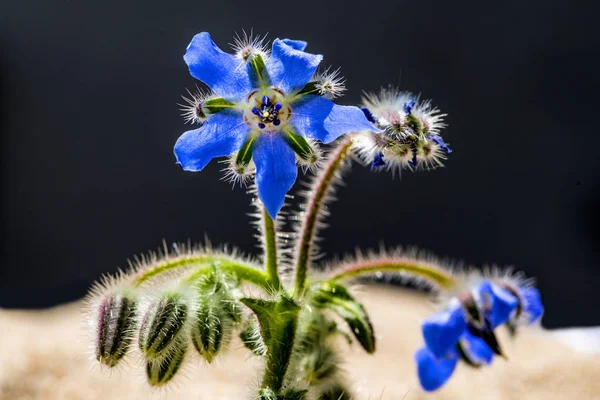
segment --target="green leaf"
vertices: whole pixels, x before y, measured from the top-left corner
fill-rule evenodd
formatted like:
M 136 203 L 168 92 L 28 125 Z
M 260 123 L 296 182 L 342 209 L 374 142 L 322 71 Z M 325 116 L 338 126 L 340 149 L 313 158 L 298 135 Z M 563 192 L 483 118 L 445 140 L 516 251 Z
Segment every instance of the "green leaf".
M 294 300 L 285 296 L 281 296 L 278 301 L 274 301 L 251 298 L 241 298 L 240 301 L 254 312 L 259 322 L 261 335 L 264 343 L 267 349 L 266 360 L 266 369 L 262 387 L 271 389 L 277 393 L 281 389 L 289 363 L 292 351 L 298 316 L 299 307 Z
M 315 156 L 315 152 L 311 146 L 305 138 L 295 133 L 290 130 L 285 131 L 283 136 L 285 140 L 299 157 L 304 160 L 308 161 Z
M 209 114 L 215 114 L 225 109 L 231 108 L 235 104 L 228 101 L 223 98 L 219 97 L 220 98 L 214 98 L 207 100 L 203 103 L 203 109 Z
M 342 317 L 348 324 L 353 334 L 365 350 L 369 353 L 375 352 L 375 339 L 371 322 L 362 304 L 355 299 L 349 292 L 347 288 L 336 282 L 321 282 L 313 288 L 313 292 L 311 298 L 311 304 L 316 307 L 332 310 Z

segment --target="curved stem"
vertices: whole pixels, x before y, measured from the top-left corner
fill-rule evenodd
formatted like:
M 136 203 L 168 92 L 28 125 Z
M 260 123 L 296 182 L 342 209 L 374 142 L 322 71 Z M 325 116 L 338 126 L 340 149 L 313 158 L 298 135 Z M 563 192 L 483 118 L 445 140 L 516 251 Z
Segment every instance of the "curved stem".
M 314 238 L 318 225 L 320 212 L 327 199 L 327 196 L 335 179 L 336 174 L 341 167 L 349 152 L 352 145 L 352 137 L 350 136 L 341 141 L 331 154 L 325 167 L 315 181 L 312 187 L 311 193 L 309 198 L 299 234 L 299 241 L 297 245 L 296 270 L 296 278 L 295 283 L 297 296 L 301 295 L 306 285 L 307 270 L 313 248 Z
M 271 284 L 267 276 L 264 272 L 252 267 L 233 262 L 219 262 L 217 266 L 221 271 L 228 273 L 232 273 L 239 279 L 253 284 L 265 290 L 266 292 L 271 293 L 273 289 Z M 192 272 L 185 280 L 186 283 L 191 283 L 208 273 L 212 271 L 214 264 L 210 264 L 201 267 Z
M 195 265 L 202 265 L 219 263 L 220 267 L 231 268 L 226 266 L 237 265 L 240 269 L 242 271 L 252 270 L 259 274 L 265 275 L 263 272 L 249 265 L 244 265 L 234 260 L 232 260 L 224 256 L 201 254 L 196 255 L 188 255 L 166 260 L 157 264 L 148 270 L 142 271 L 135 277 L 132 283 L 134 287 L 138 287 L 152 278 L 167 271 L 179 268 L 183 268 Z M 247 272 L 244 272 L 244 275 L 253 275 Z
M 277 241 L 275 225 L 275 221 L 270 216 L 263 205 L 262 212 L 262 218 L 264 222 L 263 231 L 264 239 L 263 237 L 266 274 L 271 283 L 274 288 L 280 288 L 281 286 L 278 271 L 277 246 Z
M 381 272 L 392 272 L 403 273 L 415 278 L 426 282 L 434 286 L 445 288 L 449 288 L 453 286 L 455 282 L 450 273 L 438 267 L 427 265 L 417 260 L 406 259 L 402 260 L 395 260 L 387 258 L 388 259 L 376 259 L 349 265 L 342 267 L 336 274 L 329 278 L 331 280 L 341 280 L 357 278 L 362 276 L 371 275 Z

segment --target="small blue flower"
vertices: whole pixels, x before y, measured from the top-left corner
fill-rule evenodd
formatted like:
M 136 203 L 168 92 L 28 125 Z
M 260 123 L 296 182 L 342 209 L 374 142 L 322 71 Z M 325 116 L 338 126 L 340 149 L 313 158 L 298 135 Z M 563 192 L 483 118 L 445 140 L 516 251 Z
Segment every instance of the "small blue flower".
M 501 351 L 493 331 L 497 327 L 503 324 L 509 323 L 515 314 L 519 304 L 519 299 L 508 290 L 485 280 L 473 290 L 469 290 L 462 293 L 456 298 L 452 299 L 448 308 L 425 319 L 422 325 L 422 330 L 425 347 L 417 352 L 415 359 L 418 365 L 419 378 L 424 389 L 429 391 L 435 390 L 445 383 L 452 374 L 457 361 L 460 357 L 471 366 L 479 366 L 491 363 L 494 353 L 501 355 Z M 539 309 L 534 291 L 526 294 L 531 297 L 532 309 Z
M 340 106 L 321 96 L 300 93 L 314 75 L 323 56 L 304 52 L 306 42 L 286 39 L 273 42 L 270 56 L 260 48 L 256 53 L 264 62 L 260 68 L 255 64 L 251 47 L 246 46 L 236 55 L 225 53 L 214 43 L 208 33 L 204 32 L 195 36 L 187 48 L 184 58 L 192 76 L 208 85 L 215 95 L 224 98 L 226 106 L 224 110 L 213 113 L 199 129 L 187 131 L 177 141 L 174 150 L 178 162 L 186 171 L 200 171 L 215 157 L 230 156 L 242 148 L 248 148 L 256 166 L 256 181 L 259 196 L 271 217 L 275 218 L 284 202 L 285 195 L 291 188 L 297 177 L 296 154 L 290 144 L 289 135 L 329 143 L 348 132 L 370 130 L 378 132 L 358 107 Z

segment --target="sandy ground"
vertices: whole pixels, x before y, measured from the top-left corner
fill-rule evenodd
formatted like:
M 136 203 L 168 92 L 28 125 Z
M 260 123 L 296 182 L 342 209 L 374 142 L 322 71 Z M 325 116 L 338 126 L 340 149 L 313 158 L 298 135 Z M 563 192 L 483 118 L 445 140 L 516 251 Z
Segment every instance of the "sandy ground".
M 345 369 L 356 399 L 452 399 L 529 400 L 600 399 L 600 354 L 591 355 L 566 346 L 563 339 L 540 329 L 524 329 L 515 342 L 504 338 L 504 346 L 510 361 L 496 359 L 491 367 L 479 370 L 473 370 L 461 365 L 448 385 L 434 394 L 426 394 L 419 389 L 412 357 L 415 350 L 422 345 L 419 322 L 433 310 L 423 295 L 400 289 L 385 287 L 363 287 L 358 294 L 371 314 L 378 338 L 376 355 L 368 355 L 357 347 L 347 349 Z M 245 351 L 238 342 L 233 343 L 230 352 L 210 367 L 196 358 L 188 359 L 183 371 L 167 389 L 153 390 L 147 386 L 140 361 L 133 355 L 124 367 L 109 371 L 94 365 L 88 354 L 88 340 L 81 326 L 80 302 L 43 311 L 0 311 L 0 399 L 93 399 L 249 399 L 257 383 L 261 364 Z

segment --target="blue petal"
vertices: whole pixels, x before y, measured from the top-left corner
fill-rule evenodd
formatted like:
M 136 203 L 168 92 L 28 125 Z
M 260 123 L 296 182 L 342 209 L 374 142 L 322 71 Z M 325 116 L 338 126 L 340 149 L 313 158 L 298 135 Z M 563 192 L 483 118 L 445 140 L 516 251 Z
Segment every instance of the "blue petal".
M 287 39 L 283 39 L 282 42 L 296 50 L 303 51 L 304 51 L 307 45 L 307 42 L 298 40 Z
M 253 151 L 253 157 L 256 167 L 256 181 L 258 188 L 258 193 L 270 216 L 274 219 L 284 203 L 286 193 L 291 189 L 297 177 L 297 168 L 295 158 L 295 154 L 291 147 L 287 144 L 280 134 L 261 134 L 258 138 Z
M 528 313 L 529 319 L 529 323 L 532 323 L 539 319 L 544 313 L 544 307 L 541 300 L 541 296 L 539 291 L 535 288 L 528 288 L 521 291 L 521 295 L 524 301 L 524 311 Z
M 386 163 L 383 159 L 384 155 L 380 152 L 375 154 L 371 167 L 371 170 L 374 170 L 378 168 L 386 165 Z
M 428 138 L 435 142 L 438 146 L 448 154 L 452 153 L 452 151 L 449 147 L 444 141 L 442 137 L 438 135 L 429 135 Z
M 268 61 L 266 66 L 273 85 L 279 88 L 288 94 L 301 89 L 310 81 L 322 59 L 322 55 L 315 55 L 298 50 L 292 46 L 287 44 L 283 41 L 276 39 L 273 43 L 272 50 L 272 54 Z
M 470 360 L 479 365 L 485 364 L 489 364 L 493 361 L 494 353 L 490 347 L 486 344 L 484 340 L 471 334 L 468 330 L 461 338 L 461 342 L 464 350 Z
M 178 162 L 182 165 L 183 169 L 189 171 L 201 171 L 209 162 L 213 158 L 221 156 L 227 156 L 238 150 L 243 144 L 247 138 L 249 131 L 248 125 L 244 122 L 241 114 L 228 110 L 224 110 L 209 118 L 201 128 L 185 132 L 177 141 L 174 148 L 174 152 Z
M 362 110 L 357 107 L 336 105 L 331 101 L 322 97 L 314 95 L 305 95 L 291 105 L 292 109 L 292 113 L 291 122 L 299 133 L 307 138 L 317 139 L 325 143 L 329 143 L 345 133 L 362 131 L 367 130 L 374 132 L 382 132 L 369 121 Z
M 416 103 L 416 100 L 413 98 L 404 104 L 403 108 L 404 112 L 408 115 L 410 115 Z
M 238 100 L 245 96 L 247 96 L 251 89 L 250 79 L 245 65 L 239 60 L 232 55 L 224 52 L 213 42 L 210 36 L 207 32 L 203 32 L 195 35 L 188 47 L 184 58 L 192 76 L 208 85 L 215 93 L 229 100 Z
M 511 315 L 518 305 L 518 299 L 507 290 L 502 288 L 487 281 L 485 281 L 480 286 L 479 290 L 482 297 L 489 296 L 491 303 L 491 311 L 488 317 L 491 323 L 493 329 L 507 322 Z
M 377 121 L 370 110 L 367 108 L 365 107 L 361 108 L 361 109 L 365 115 L 365 116 L 369 122 L 376 123 Z
M 449 309 L 435 314 L 425 320 L 422 325 L 422 330 L 425 343 L 429 349 L 436 357 L 441 358 L 454 348 L 459 339 L 467 329 L 467 324 L 465 320 L 463 309 L 459 304 Z
M 423 389 L 429 392 L 437 390 L 448 381 L 455 369 L 459 358 L 455 355 L 450 355 L 445 357 L 437 358 L 426 348 L 421 348 L 416 353 L 414 357 L 417 367 L 417 371 L 420 383 Z

